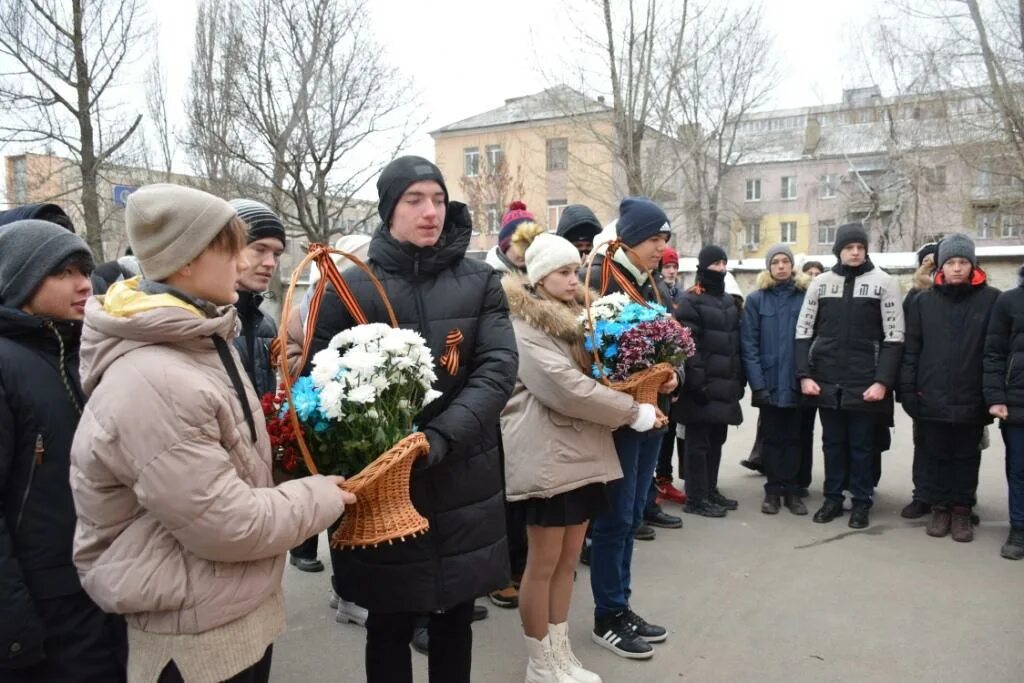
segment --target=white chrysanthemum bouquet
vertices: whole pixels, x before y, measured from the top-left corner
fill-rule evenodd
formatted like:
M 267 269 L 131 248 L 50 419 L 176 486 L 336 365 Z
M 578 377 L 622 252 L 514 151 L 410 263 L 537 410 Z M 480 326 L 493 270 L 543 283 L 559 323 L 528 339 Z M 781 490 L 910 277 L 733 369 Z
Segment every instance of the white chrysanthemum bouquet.
M 432 355 L 423 338 L 416 332 L 375 323 L 355 326 L 336 335 L 327 348 L 313 356 L 311 375 L 298 379 L 292 387 L 292 400 L 318 471 L 323 474 L 354 475 L 413 431 L 414 420 L 423 407 L 441 395 L 430 387 L 436 379 Z M 288 409 L 285 405 L 281 412 L 283 418 Z

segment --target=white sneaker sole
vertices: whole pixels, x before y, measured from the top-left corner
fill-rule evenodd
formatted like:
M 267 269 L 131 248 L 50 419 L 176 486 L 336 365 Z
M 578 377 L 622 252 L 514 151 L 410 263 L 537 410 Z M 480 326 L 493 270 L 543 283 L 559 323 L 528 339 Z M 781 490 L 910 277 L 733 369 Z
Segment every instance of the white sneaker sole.
M 649 637 L 639 636 L 644 640 L 649 643 L 656 644 L 665 642 L 667 640 L 668 636 L 667 632 L 661 636 L 653 637 Z
M 626 652 L 618 648 L 610 642 L 606 640 L 602 637 L 591 631 L 591 638 L 593 642 L 621 657 L 629 659 L 640 660 L 651 659 L 654 655 L 654 650 L 644 653 L 636 653 Z

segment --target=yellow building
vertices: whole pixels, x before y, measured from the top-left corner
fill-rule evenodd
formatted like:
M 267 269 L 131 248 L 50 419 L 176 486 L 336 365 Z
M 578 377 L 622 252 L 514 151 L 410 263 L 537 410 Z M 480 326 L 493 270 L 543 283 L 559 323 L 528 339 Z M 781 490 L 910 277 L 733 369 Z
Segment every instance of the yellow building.
M 506 100 L 504 106 L 445 126 L 431 133 L 435 144 L 435 161 L 447 179 L 451 199 L 465 202 L 473 213 L 476 232 L 471 249 L 488 249 L 496 243 L 501 217 L 512 200 L 523 200 L 542 226 L 554 231 L 564 207 L 570 204 L 586 204 L 604 224 L 616 217 L 619 200 L 627 194 L 625 174 L 613 154 L 615 134 L 610 107 L 601 98 L 591 99 L 565 86 L 557 86 L 535 94 Z M 655 200 L 673 202 L 675 195 L 667 193 Z M 665 206 L 671 218 L 672 208 Z

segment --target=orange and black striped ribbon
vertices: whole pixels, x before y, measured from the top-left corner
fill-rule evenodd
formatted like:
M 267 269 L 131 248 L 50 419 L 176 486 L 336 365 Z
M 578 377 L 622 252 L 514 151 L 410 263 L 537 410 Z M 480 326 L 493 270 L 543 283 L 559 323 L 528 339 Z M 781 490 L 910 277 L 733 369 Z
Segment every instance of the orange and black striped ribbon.
M 446 346 L 443 354 L 440 359 L 440 365 L 446 369 L 451 376 L 455 376 L 457 372 L 460 362 L 460 352 L 459 347 L 464 340 L 464 336 L 460 329 L 454 328 L 448 334 L 446 338 Z

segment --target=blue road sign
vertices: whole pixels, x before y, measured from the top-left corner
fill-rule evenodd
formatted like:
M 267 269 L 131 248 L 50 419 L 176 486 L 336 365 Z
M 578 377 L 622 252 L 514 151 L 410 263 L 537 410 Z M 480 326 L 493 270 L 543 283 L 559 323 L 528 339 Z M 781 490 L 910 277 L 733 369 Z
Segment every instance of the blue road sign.
M 119 185 L 114 185 L 113 188 L 112 197 L 114 205 L 121 208 L 125 207 L 129 195 L 139 188 L 135 186 Z

